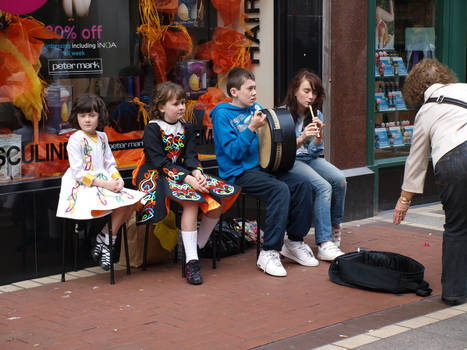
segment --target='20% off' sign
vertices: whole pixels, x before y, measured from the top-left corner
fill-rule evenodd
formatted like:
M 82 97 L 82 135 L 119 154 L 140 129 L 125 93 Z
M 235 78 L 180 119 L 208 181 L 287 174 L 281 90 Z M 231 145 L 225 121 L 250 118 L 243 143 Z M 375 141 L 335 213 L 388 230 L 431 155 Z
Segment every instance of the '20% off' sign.
M 53 25 L 48 25 L 47 28 L 52 31 L 59 35 L 65 39 L 73 39 L 73 40 L 78 38 L 78 34 L 75 30 L 75 25 L 70 26 L 68 25 L 63 26 L 59 25 L 51 26 Z M 101 34 L 103 30 L 103 25 L 93 25 L 89 28 L 83 28 L 79 34 L 81 38 L 86 40 L 91 39 L 101 39 Z

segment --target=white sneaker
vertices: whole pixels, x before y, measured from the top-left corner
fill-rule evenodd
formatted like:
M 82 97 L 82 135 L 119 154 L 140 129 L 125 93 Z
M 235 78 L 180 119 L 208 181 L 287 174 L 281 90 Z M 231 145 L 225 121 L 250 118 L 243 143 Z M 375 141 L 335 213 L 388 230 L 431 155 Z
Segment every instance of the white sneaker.
M 257 263 L 258 268 L 269 274 L 273 276 L 282 277 L 287 276 L 287 272 L 282 265 L 280 260 L 280 256 L 278 252 L 274 250 L 262 250 L 258 258 Z
M 340 256 L 344 254 L 333 242 L 327 242 L 320 244 L 318 247 L 318 253 L 317 255 L 318 259 L 326 261 L 331 261 Z
M 319 264 L 318 260 L 314 256 L 312 251 L 310 247 L 305 243 L 303 241 L 297 242 L 286 240 L 284 244 L 280 253 L 284 256 L 304 266 L 318 266 Z
M 338 228 L 334 227 L 332 229 L 332 240 L 337 247 L 340 247 L 341 241 L 341 229 L 342 225 L 341 227 L 340 223 Z

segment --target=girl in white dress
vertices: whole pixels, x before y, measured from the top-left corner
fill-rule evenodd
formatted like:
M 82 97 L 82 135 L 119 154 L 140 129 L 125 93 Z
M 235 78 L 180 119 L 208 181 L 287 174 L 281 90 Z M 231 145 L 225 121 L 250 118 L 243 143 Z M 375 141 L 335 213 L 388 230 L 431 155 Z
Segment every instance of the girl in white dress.
M 139 201 L 146 193 L 125 188 L 123 179 L 116 168 L 116 163 L 109 145 L 107 135 L 101 131 L 108 121 L 108 112 L 104 102 L 100 97 L 92 94 L 82 94 L 73 105 L 69 120 L 70 125 L 78 130 L 68 140 L 67 149 L 70 167 L 63 176 L 57 213 L 57 217 L 85 220 L 101 217 L 111 213 L 112 231 L 112 242 L 114 245 L 117 232 L 122 224 L 127 221 Z M 109 235 L 107 225 L 105 225 L 101 233 L 96 236 L 96 244 L 91 253 L 94 260 L 99 261 L 102 268 L 107 271 L 110 267 Z

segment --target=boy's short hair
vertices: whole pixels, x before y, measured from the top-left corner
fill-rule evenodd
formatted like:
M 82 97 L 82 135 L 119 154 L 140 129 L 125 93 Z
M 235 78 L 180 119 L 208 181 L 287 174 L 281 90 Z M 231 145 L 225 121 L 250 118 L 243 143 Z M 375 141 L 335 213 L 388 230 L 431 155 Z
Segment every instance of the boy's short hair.
M 230 91 L 232 87 L 233 88 L 240 89 L 244 82 L 249 79 L 255 81 L 255 77 L 253 73 L 250 71 L 246 69 L 238 67 L 237 67 L 235 68 L 234 68 L 228 73 L 226 86 L 227 92 L 227 93 L 231 98 L 232 96 Z

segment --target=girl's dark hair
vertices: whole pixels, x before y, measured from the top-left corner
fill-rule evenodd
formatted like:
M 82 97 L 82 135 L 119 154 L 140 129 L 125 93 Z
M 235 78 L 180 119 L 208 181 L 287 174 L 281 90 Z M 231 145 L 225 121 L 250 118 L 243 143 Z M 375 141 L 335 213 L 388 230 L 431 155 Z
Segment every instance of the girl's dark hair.
M 155 119 L 159 119 L 163 120 L 163 114 L 158 110 L 159 105 L 163 105 L 175 96 L 176 100 L 186 99 L 186 94 L 183 88 L 179 85 L 175 83 L 169 81 L 167 82 L 161 83 L 155 86 L 153 90 L 152 96 L 152 100 L 151 105 L 149 111 L 149 119 L 153 120 Z
M 98 96 L 90 93 L 86 93 L 81 95 L 75 100 L 73 104 L 68 122 L 73 128 L 80 129 L 77 117 L 79 113 L 97 112 L 99 116 L 98 119 L 98 125 L 96 129 L 102 132 L 104 128 L 108 123 L 109 118 L 108 115 L 108 111 L 104 101 Z
M 315 95 L 317 96 L 312 106 L 315 116 L 317 116 L 317 111 L 321 109 L 323 102 L 325 98 L 325 93 L 323 85 L 321 80 L 318 75 L 306 69 L 301 69 L 291 80 L 287 92 L 286 96 L 282 104 L 287 106 L 295 122 L 297 121 L 298 117 L 298 104 L 295 95 L 301 84 L 305 79 L 309 82 L 312 89 Z M 307 110 L 305 115 L 304 126 L 312 121 L 311 113 Z
M 253 73 L 245 68 L 237 67 L 229 71 L 227 78 L 226 88 L 228 96 L 232 98 L 231 91 L 230 93 L 231 88 L 235 88 L 240 91 L 242 85 L 249 79 L 253 81 L 255 81 L 255 77 Z

